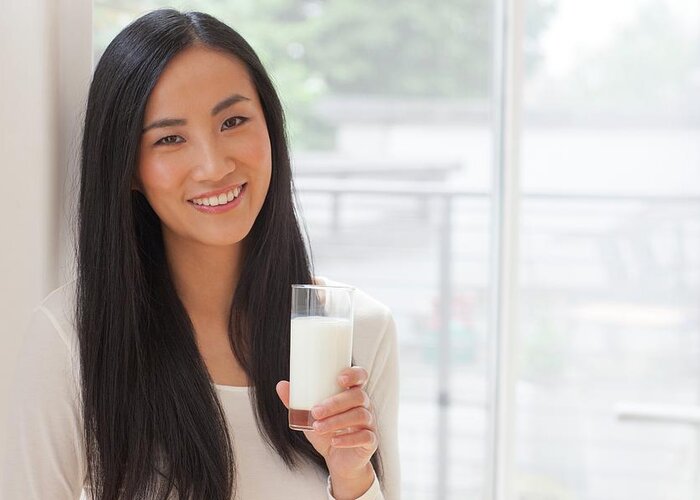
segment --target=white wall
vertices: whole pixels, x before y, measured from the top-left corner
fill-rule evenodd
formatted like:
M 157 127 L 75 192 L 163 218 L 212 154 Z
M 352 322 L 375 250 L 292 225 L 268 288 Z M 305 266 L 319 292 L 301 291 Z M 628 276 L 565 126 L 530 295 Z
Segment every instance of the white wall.
M 0 312 L 2 316 L 0 360 L 0 443 L 6 410 L 6 400 L 17 356 L 32 308 L 71 274 L 72 264 L 68 207 L 76 195 L 69 179 L 76 177 L 80 123 L 91 70 L 91 32 L 92 2 L 88 0 L 4 0 L 0 25 L 0 149 L 3 177 L 0 183 Z

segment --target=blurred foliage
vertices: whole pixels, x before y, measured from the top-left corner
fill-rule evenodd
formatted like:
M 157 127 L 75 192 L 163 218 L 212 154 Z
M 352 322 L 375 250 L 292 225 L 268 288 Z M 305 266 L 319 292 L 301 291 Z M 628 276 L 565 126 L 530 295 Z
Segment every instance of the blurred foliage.
M 334 128 L 314 115 L 314 104 L 321 96 L 364 95 L 403 97 L 440 97 L 483 100 L 489 99 L 491 74 L 493 2 L 482 0 L 404 0 L 400 2 L 389 0 L 340 1 L 322 0 L 211 0 L 168 2 L 153 0 L 105 0 L 96 2 L 95 21 L 95 50 L 101 52 L 111 38 L 130 20 L 149 10 L 165 6 L 210 13 L 240 32 L 255 49 L 273 78 L 286 108 L 291 142 L 302 149 L 323 149 L 333 147 Z M 541 0 L 528 7 L 528 37 L 533 38 L 526 45 L 526 64 L 530 67 L 539 61 L 536 40 L 553 11 L 551 0 Z
M 697 33 L 689 33 L 683 26 L 683 21 L 674 15 L 667 0 L 645 0 L 639 7 L 634 18 L 615 33 L 604 47 L 580 54 L 573 71 L 562 81 L 553 82 L 552 87 L 547 93 L 554 107 L 606 111 L 642 111 L 646 110 L 689 111 L 688 107 L 694 105 L 696 112 L 700 106 L 698 95 L 700 88 L 700 47 Z

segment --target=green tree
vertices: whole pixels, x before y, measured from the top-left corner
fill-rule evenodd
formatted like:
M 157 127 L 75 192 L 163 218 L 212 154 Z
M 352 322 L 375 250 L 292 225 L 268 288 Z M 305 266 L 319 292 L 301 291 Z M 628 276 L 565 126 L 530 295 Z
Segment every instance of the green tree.
M 203 11 L 216 16 L 241 33 L 257 51 L 273 78 L 285 104 L 292 143 L 305 148 L 326 148 L 332 146 L 333 128 L 314 114 L 314 104 L 320 96 L 366 95 L 400 97 L 435 97 L 480 100 L 488 100 L 491 80 L 493 3 L 486 0 L 366 0 L 360 1 L 344 0 L 202 0 L 175 3 L 176 8 Z M 551 0 L 541 0 L 528 8 L 528 37 L 537 38 L 552 11 Z M 114 0 L 97 5 L 103 8 L 131 9 L 135 14 L 170 4 L 156 0 Z M 538 54 L 531 50 L 527 52 L 527 64 L 536 64 Z
M 617 32 L 607 46 L 583 55 L 566 81 L 559 84 L 559 91 L 550 95 L 563 106 L 573 106 L 579 109 L 606 111 L 629 112 L 665 110 L 690 111 L 684 109 L 695 103 L 700 102 L 697 98 L 698 86 L 694 81 L 700 68 L 700 46 L 698 38 L 684 30 L 679 20 L 671 11 L 667 2 L 656 0 L 647 0 L 641 7 L 632 21 Z

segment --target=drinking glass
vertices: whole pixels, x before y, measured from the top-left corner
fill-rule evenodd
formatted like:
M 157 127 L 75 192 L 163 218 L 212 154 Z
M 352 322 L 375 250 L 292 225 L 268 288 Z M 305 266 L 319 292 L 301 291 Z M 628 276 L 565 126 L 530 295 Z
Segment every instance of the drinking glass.
M 337 383 L 337 378 L 342 370 L 351 367 L 353 327 L 353 309 L 354 287 L 296 284 L 292 288 L 292 298 L 290 340 L 290 390 L 288 420 L 290 428 L 296 430 L 313 430 L 314 419 L 310 411 L 313 406 L 345 389 Z

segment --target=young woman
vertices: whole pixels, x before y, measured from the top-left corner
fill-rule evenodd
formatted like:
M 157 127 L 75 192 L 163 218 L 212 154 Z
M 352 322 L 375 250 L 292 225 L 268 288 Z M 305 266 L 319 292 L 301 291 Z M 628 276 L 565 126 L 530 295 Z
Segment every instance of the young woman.
M 313 431 L 292 431 L 287 424 L 291 283 L 339 284 L 314 275 L 293 204 L 293 186 L 281 104 L 270 80 L 254 51 L 237 32 L 209 15 L 168 9 L 150 12 L 126 27 L 109 45 L 96 68 L 89 92 L 83 135 L 78 220 L 77 279 L 54 291 L 35 309 L 21 353 L 1 466 L 0 497 L 4 500 L 74 500 L 82 494 L 101 500 L 124 499 L 268 500 L 283 499 L 398 499 L 400 478 L 397 437 L 398 367 L 395 325 L 389 310 L 366 294 L 355 291 L 353 366 L 337 375 L 342 391 L 313 411 L 321 425 Z

